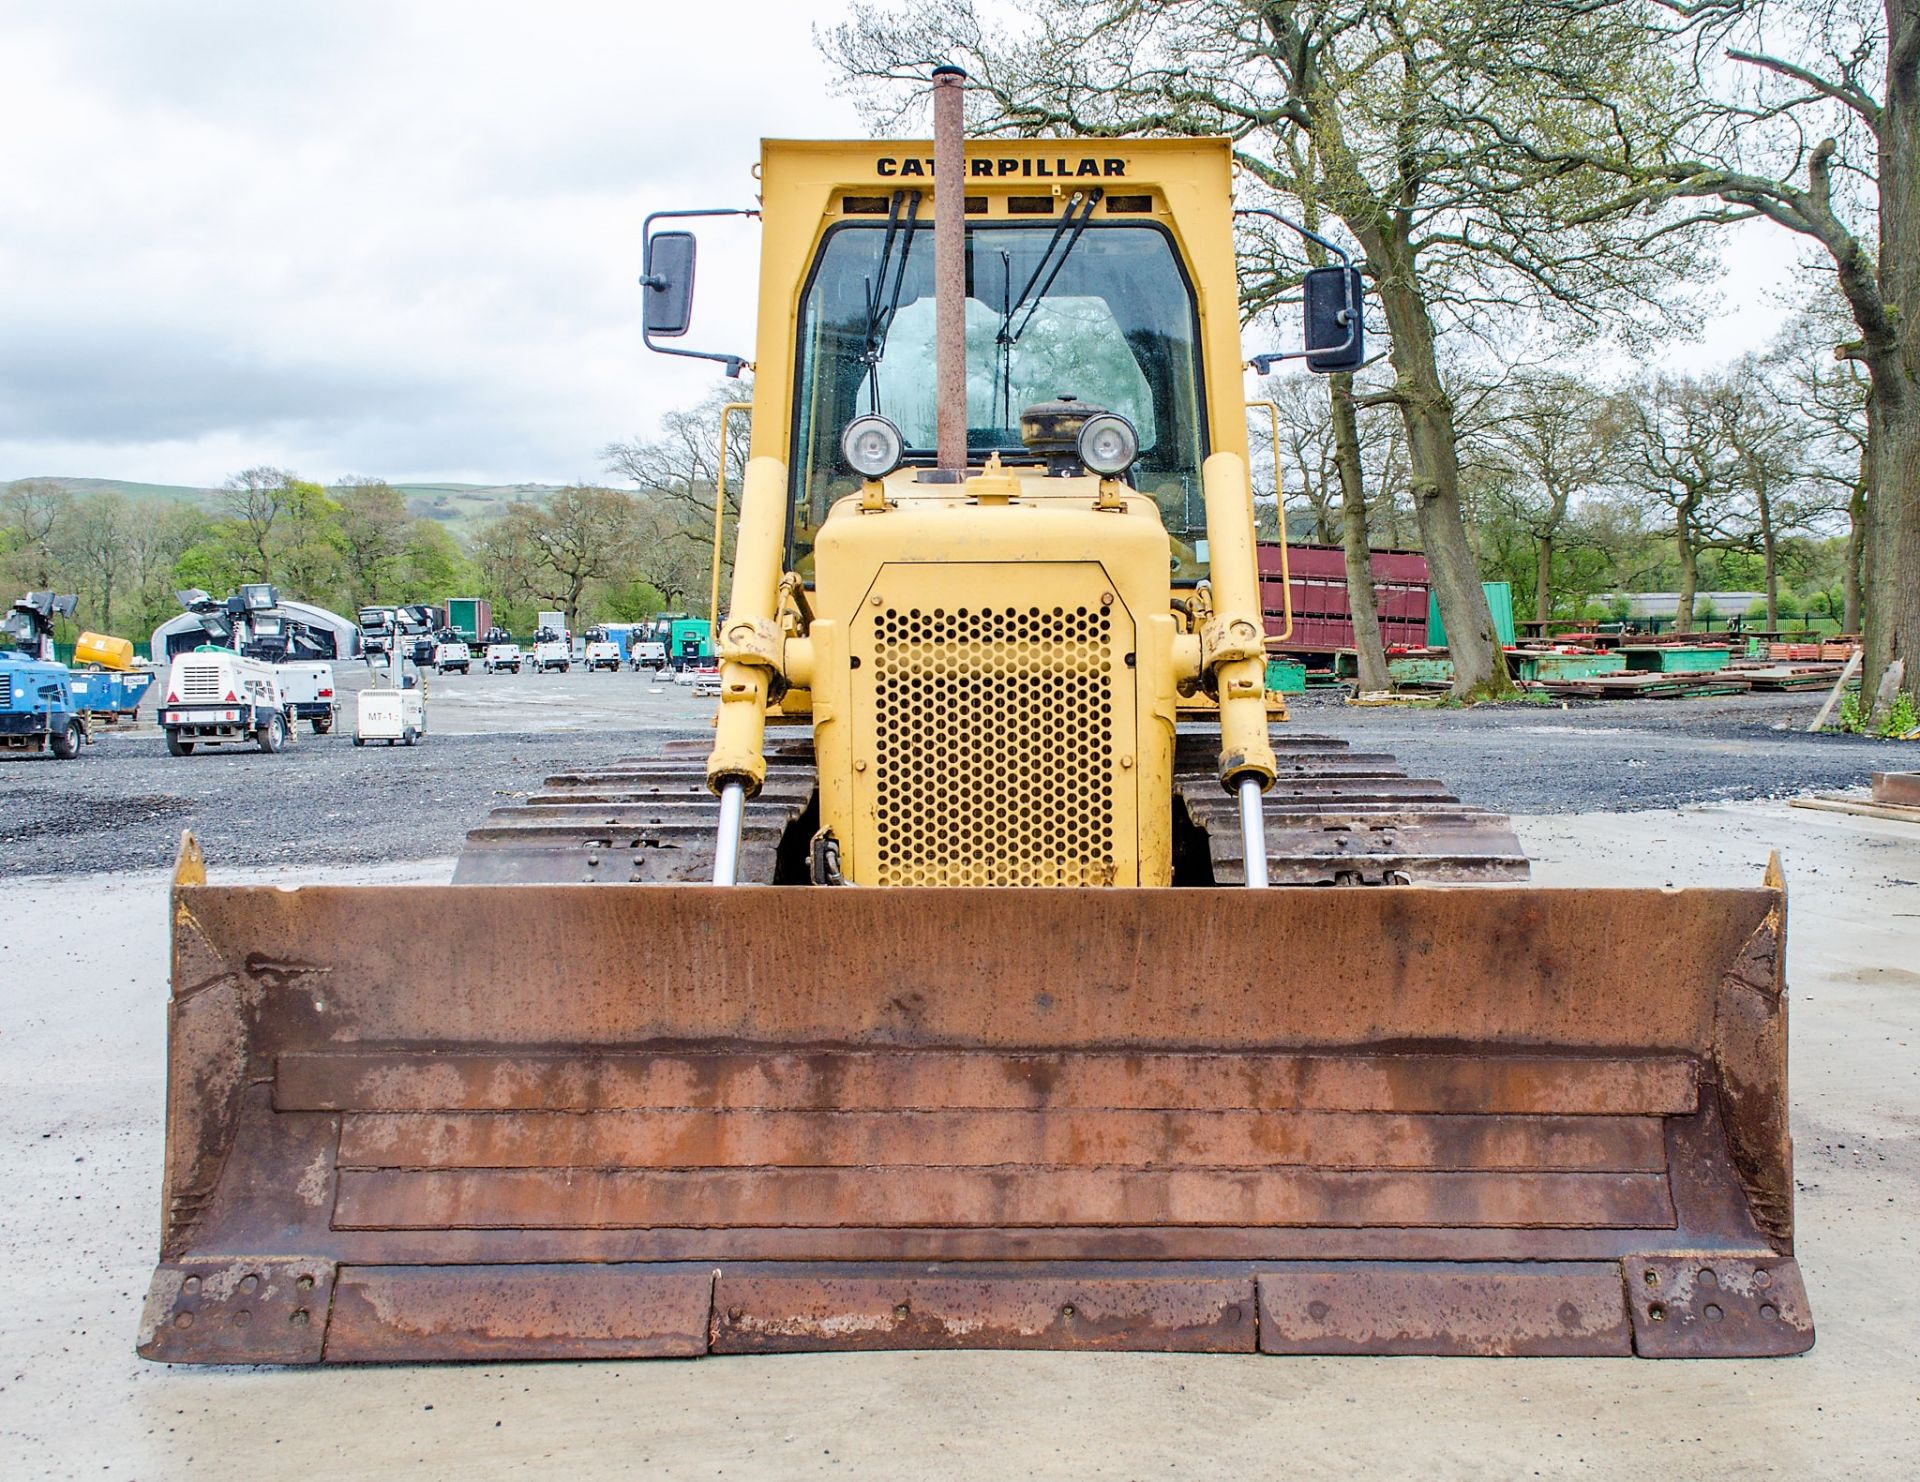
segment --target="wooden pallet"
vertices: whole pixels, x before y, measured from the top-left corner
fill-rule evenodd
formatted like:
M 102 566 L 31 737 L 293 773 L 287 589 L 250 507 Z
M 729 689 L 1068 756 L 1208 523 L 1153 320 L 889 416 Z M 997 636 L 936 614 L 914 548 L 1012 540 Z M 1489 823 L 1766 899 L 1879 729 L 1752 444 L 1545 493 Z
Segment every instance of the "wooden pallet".
M 1531 690 L 1563 698 L 1622 699 L 1691 698 L 1740 694 L 1750 689 L 1746 679 L 1721 673 L 1644 671 L 1579 679 L 1531 681 L 1525 687 Z

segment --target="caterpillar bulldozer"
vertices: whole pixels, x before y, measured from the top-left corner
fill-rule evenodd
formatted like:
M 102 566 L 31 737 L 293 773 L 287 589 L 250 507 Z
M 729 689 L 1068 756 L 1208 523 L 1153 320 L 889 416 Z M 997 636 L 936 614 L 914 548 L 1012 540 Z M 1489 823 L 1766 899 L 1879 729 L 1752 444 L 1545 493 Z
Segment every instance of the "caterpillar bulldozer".
M 1554 889 L 1534 885 L 1509 822 L 1341 742 L 1290 733 L 1265 685 L 1227 140 L 966 141 L 955 72 L 934 78 L 935 141 L 765 142 L 757 176 L 763 249 L 752 411 L 713 741 L 556 778 L 476 827 L 447 886 L 212 886 L 190 837 L 175 871 L 164 1212 L 139 1351 L 169 1363 L 482 1360 L 961 1347 L 1394 1354 L 1785 1355 L 1813 1342 L 1794 1249 L 1780 872 L 1750 887 Z M 1352 366 L 1365 338 L 1355 271 L 1333 265 L 1306 280 L 1309 368 Z M 648 343 L 688 331 L 695 238 L 649 221 L 644 278 Z

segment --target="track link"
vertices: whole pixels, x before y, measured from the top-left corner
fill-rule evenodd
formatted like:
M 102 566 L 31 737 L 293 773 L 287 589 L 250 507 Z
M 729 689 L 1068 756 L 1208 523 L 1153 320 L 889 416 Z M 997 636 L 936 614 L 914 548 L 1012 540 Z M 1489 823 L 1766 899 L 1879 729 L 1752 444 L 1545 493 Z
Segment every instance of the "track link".
M 711 883 L 716 843 L 717 801 L 706 785 L 707 742 L 670 743 L 661 755 L 620 761 L 601 771 L 552 775 L 523 803 L 496 808 L 469 836 L 454 873 L 455 884 L 532 883 Z M 761 793 L 745 805 L 737 879 L 743 883 L 774 884 L 781 840 L 811 804 L 816 784 L 810 740 L 769 748 L 767 776 Z
M 1408 778 L 1389 754 L 1353 752 L 1344 740 L 1288 733 L 1273 740 L 1281 772 L 1265 804 L 1269 880 L 1278 886 L 1523 881 L 1529 872 L 1525 855 L 1507 817 L 1462 804 L 1437 780 Z M 553 775 L 522 803 L 496 809 L 470 834 L 454 874 L 454 883 L 702 883 L 712 880 L 717 805 L 705 782 L 705 742 L 671 744 L 663 755 L 619 762 L 602 771 Z M 795 738 L 769 750 L 766 784 L 744 813 L 739 879 L 744 883 L 776 884 L 782 841 L 814 804 L 815 776 L 810 742 Z M 1213 884 L 1234 885 L 1245 881 L 1237 807 L 1217 778 L 1218 733 L 1198 728 L 1180 733 L 1176 748 L 1174 792 L 1190 823 L 1204 831 Z
M 1269 881 L 1275 885 L 1370 885 L 1412 883 L 1494 883 L 1526 880 L 1529 863 L 1507 816 L 1463 804 L 1438 780 L 1409 778 L 1390 754 L 1352 752 L 1347 742 L 1329 737 L 1288 733 L 1272 737 L 1279 773 L 1264 805 Z M 1219 737 L 1215 729 L 1182 730 L 1176 741 L 1174 788 L 1192 823 L 1205 830 L 1214 884 L 1239 885 L 1246 879 L 1237 803 L 1218 778 Z

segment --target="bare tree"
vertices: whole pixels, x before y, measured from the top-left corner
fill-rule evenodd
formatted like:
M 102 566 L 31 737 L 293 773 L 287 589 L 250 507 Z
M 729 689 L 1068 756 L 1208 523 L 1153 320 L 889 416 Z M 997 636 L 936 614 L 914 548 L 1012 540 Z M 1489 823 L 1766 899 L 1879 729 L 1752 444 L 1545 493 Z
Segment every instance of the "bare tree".
M 74 501 L 70 517 L 64 521 L 57 538 L 73 582 L 84 599 L 87 624 L 111 633 L 114 623 L 114 602 L 117 591 L 124 599 L 128 574 L 133 562 L 131 544 L 132 510 L 125 496 L 114 490 L 101 490 Z
M 1727 544 L 1726 521 L 1740 474 L 1737 452 L 1727 443 L 1721 409 L 1716 403 L 1714 382 L 1659 378 L 1630 389 L 1619 397 L 1626 453 L 1625 479 L 1655 508 L 1664 511 L 1679 562 L 1679 589 L 1675 620 L 1676 632 L 1690 632 L 1694 622 L 1700 557 L 1710 547 Z
M 648 507 L 643 545 L 646 578 L 675 605 L 695 593 L 707 605 L 701 575 L 710 577 L 723 407 L 751 394 L 734 381 L 713 387 L 696 405 L 664 413 L 657 437 L 608 444 L 601 454 L 606 468 L 634 484 Z M 750 417 L 727 416 L 726 497 L 722 513 L 721 591 L 727 588 L 749 442 Z
M 260 466 L 244 470 L 226 480 L 218 499 L 223 512 L 235 525 L 241 553 L 242 572 L 248 579 L 265 582 L 274 580 L 274 529 L 287 508 L 294 476 L 282 469 Z
M 146 509 L 142 518 L 132 521 L 128 530 L 129 584 L 139 603 L 138 624 L 147 630 L 180 611 L 174 598 L 174 578 L 177 565 L 189 550 L 210 536 L 214 517 L 199 505 L 185 504 Z
M 510 598 L 523 595 L 552 603 L 565 611 L 570 628 L 578 628 L 583 595 L 592 582 L 632 579 L 643 508 L 633 495 L 596 486 L 574 485 L 559 490 L 544 506 L 517 501 L 482 534 L 480 559 Z
M 1806 449 L 1786 403 L 1763 361 L 1750 355 L 1742 359 L 1714 389 L 1713 403 L 1723 440 L 1733 456 L 1738 490 L 1751 511 L 1750 538 L 1762 556 L 1767 630 L 1777 630 L 1779 622 L 1779 583 L 1782 541 L 1789 533 L 1813 529 L 1831 509 L 1819 496 L 1822 488 L 1805 477 Z
M 1544 624 L 1552 617 L 1554 560 L 1576 500 L 1599 487 L 1611 472 L 1617 433 L 1613 402 L 1594 387 L 1563 372 L 1519 372 L 1504 390 L 1499 415 L 1487 434 L 1492 452 L 1513 474 L 1506 501 L 1510 517 L 1530 534 L 1535 545 L 1534 618 Z
M 1871 444 L 1867 424 L 1868 375 L 1859 362 L 1835 351 L 1847 337 L 1844 325 L 1835 325 L 1836 313 L 1843 319 L 1846 311 L 1835 295 L 1823 295 L 1791 321 L 1767 352 L 1776 394 L 1795 420 L 1800 438 L 1800 473 L 1804 479 L 1829 491 L 1824 503 L 1845 511 L 1847 531 L 1842 558 L 1842 630 L 1857 634 L 1861 627 L 1863 558 L 1870 496 L 1874 481 Z
M 1458 431 L 1437 348 L 1443 322 L 1487 333 L 1519 310 L 1545 311 L 1576 327 L 1597 328 L 1609 308 L 1644 309 L 1672 277 L 1693 267 L 1684 233 L 1613 203 L 1613 185 L 1588 169 L 1538 162 L 1544 146 L 1575 138 L 1594 155 L 1632 160 L 1640 93 L 1667 85 L 1641 28 L 1606 5 L 1477 3 L 1441 9 L 1404 0 L 1247 4 L 1242 0 L 1103 0 L 1042 12 L 1027 31 L 1004 36 L 983 25 L 971 0 L 893 8 L 864 3 L 825 45 L 880 123 L 893 122 L 916 103 L 929 65 L 955 59 L 972 71 L 982 128 L 1025 135 L 1228 134 L 1253 198 L 1314 202 L 1341 221 L 1364 250 L 1391 336 L 1392 385 L 1361 400 L 1396 407 L 1405 425 L 1414 508 L 1454 655 L 1457 694 L 1499 694 L 1510 686 L 1469 542 L 1461 500 Z M 1242 242 L 1242 297 L 1253 312 L 1271 309 L 1297 282 L 1295 244 L 1255 225 Z
M 1920 5 L 1911 0 L 1662 0 L 1647 8 L 1606 0 L 1624 15 L 1666 16 L 1675 29 L 1675 45 L 1691 55 L 1694 87 L 1662 108 L 1651 103 L 1640 124 L 1660 141 L 1630 158 L 1545 138 L 1529 144 L 1542 163 L 1612 172 L 1623 182 L 1619 203 L 1645 205 L 1710 198 L 1773 222 L 1816 244 L 1827 256 L 1857 333 L 1841 350 L 1864 367 L 1868 380 L 1867 424 L 1871 449 L 1862 599 L 1866 692 L 1877 693 L 1880 674 L 1896 659 L 1904 660 L 1903 690 L 1920 699 L 1920 165 Z
M 1333 544 L 1337 504 L 1341 496 L 1331 401 L 1327 388 L 1316 376 L 1294 375 L 1269 377 L 1261 389 L 1279 410 L 1280 452 L 1285 468 L 1275 471 L 1275 487 L 1281 490 L 1283 506 L 1291 495 L 1304 502 L 1311 521 L 1311 540 L 1317 544 Z M 1257 455 L 1267 447 L 1267 436 L 1254 436 L 1256 484 L 1259 470 L 1267 460 Z M 1256 434 L 1265 433 L 1264 418 L 1255 418 Z
M 1380 630 L 1364 481 L 1365 470 L 1353 394 L 1354 379 L 1350 373 L 1332 376 L 1329 389 L 1331 430 L 1335 448 L 1335 464 L 1341 492 L 1342 542 L 1349 608 L 1355 639 L 1358 687 L 1360 694 L 1377 693 L 1390 688 L 1390 676 Z
M 55 584 L 59 567 L 56 551 L 58 530 L 71 515 L 74 500 L 67 490 L 51 480 L 29 479 L 12 482 L 0 497 L 0 523 L 6 530 L 15 553 L 13 562 L 19 582 L 32 589 L 47 590 Z

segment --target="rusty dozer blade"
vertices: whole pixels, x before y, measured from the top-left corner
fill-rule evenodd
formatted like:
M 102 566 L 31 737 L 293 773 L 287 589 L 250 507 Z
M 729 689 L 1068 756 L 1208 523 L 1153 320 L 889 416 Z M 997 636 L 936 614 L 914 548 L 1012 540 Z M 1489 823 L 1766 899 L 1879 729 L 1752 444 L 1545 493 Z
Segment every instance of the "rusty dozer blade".
M 598 886 L 210 887 L 190 852 L 176 886 L 162 1258 L 147 1300 L 139 1351 L 156 1360 L 215 1363 L 556 1358 L 878 1348 L 1005 1347 L 1333 1353 L 1771 1355 L 1804 1351 L 1813 1333 L 1793 1250 L 1783 981 L 1784 888 L 1567 890 L 1524 886 L 1070 891 Z

